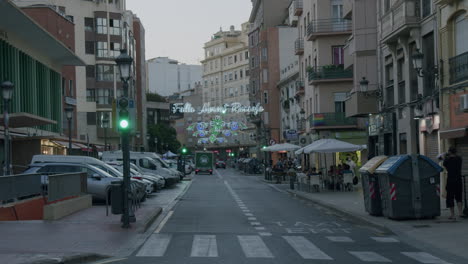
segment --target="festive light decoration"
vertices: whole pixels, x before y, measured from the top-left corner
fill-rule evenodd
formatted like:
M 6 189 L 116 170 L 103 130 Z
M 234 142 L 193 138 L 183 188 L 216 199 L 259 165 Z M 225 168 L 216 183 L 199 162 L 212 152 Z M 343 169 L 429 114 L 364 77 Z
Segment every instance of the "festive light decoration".
M 243 105 L 240 103 L 225 104 L 221 106 L 211 106 L 210 103 L 205 103 L 202 108 L 197 111 L 192 105 L 193 104 L 186 102 L 188 103 L 177 103 L 173 104 L 171 109 L 172 113 L 194 113 L 198 112 L 198 114 L 218 114 L 237 113 L 241 114 L 244 113 L 257 115 L 260 113 L 264 112 L 264 108 L 260 104 L 252 105 L 254 106 Z
M 243 130 L 248 128 L 244 123 L 240 122 L 233 121 L 229 122 L 225 122 L 220 116 L 217 116 L 209 122 L 202 122 L 194 123 L 188 126 L 187 131 L 193 132 L 191 136 L 199 137 L 198 144 L 205 144 L 212 143 L 210 144 L 228 142 L 227 138 L 238 135 L 238 131 Z

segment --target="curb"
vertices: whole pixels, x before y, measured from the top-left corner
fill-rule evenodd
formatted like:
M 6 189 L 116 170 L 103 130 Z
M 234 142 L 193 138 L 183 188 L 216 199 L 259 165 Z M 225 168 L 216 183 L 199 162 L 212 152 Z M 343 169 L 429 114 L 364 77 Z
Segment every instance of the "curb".
M 92 253 L 82 253 L 84 254 L 80 254 L 69 256 L 60 257 L 47 259 L 39 260 L 34 261 L 25 263 L 23 264 L 82 264 L 101 260 L 106 259 L 111 257 L 112 256 L 103 255 Z
M 150 216 L 146 218 L 142 228 L 137 232 L 142 233 L 143 233 L 147 231 L 147 230 L 154 222 L 159 216 L 162 212 L 162 208 L 160 207 L 159 207 L 155 209 L 155 210 Z
M 344 214 L 349 217 L 353 219 L 358 221 L 363 222 L 376 228 L 382 229 L 386 232 L 395 233 L 391 228 L 384 224 L 378 223 L 367 218 L 347 210 L 339 208 L 332 204 L 324 202 L 320 200 L 309 197 L 299 192 L 288 189 L 289 190 L 285 190 L 290 194 L 295 195 L 303 199 L 309 200 L 310 201 L 314 203 L 336 212 Z

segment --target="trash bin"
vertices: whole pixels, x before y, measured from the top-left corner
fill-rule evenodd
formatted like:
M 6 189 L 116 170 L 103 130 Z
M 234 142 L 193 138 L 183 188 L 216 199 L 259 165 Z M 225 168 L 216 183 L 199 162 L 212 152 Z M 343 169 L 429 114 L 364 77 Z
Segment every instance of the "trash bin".
M 370 160 L 360 168 L 359 172 L 361 173 L 364 199 L 365 209 L 370 215 L 378 216 L 382 216 L 381 196 L 378 178 L 375 173 L 375 170 L 389 157 L 385 156 L 376 156 Z
M 383 215 L 391 219 L 410 219 L 433 218 L 440 215 L 440 179 L 439 174 L 444 169 L 427 157 L 422 155 L 402 155 L 389 158 L 377 168 L 376 173 L 378 175 L 379 185 L 382 191 L 382 209 Z
M 123 214 L 123 182 L 121 181 L 113 181 L 115 182 L 111 182 L 110 190 L 110 194 L 111 210 L 112 214 Z

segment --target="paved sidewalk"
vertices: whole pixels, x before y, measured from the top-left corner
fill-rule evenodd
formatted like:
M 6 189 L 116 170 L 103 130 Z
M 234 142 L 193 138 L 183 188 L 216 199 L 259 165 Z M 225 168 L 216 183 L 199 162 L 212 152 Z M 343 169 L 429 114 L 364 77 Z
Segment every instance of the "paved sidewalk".
M 441 201 L 442 209 L 441 216 L 435 219 L 421 220 L 412 220 L 398 221 L 392 220 L 382 217 L 371 216 L 365 211 L 364 204 L 363 194 L 361 190 L 353 192 L 328 192 L 311 193 L 298 191 L 289 189 L 289 184 L 271 184 L 271 186 L 309 200 L 323 206 L 345 214 L 378 227 L 387 229 L 400 236 L 407 239 L 407 241 L 416 246 L 431 249 L 439 249 L 444 251 L 448 254 L 453 254 L 466 259 L 468 264 L 468 249 L 467 251 L 468 239 L 468 219 L 461 218 L 456 221 L 448 220 L 449 210 L 445 208 L 445 200 Z
M 162 190 L 152 197 L 147 199 L 136 212 L 137 222 L 132 224 L 131 229 L 121 229 L 120 215 L 112 215 L 109 209 L 109 216 L 106 216 L 105 205 L 97 205 L 56 221 L 22 221 L 0 222 L 0 255 L 1 263 L 15 264 L 32 263 L 45 260 L 51 261 L 55 260 L 59 263 L 64 260 L 91 259 L 97 259 L 101 257 L 118 256 L 127 256 L 146 239 L 145 231 L 161 213 L 167 207 L 190 185 L 190 181 L 185 181 L 172 188 Z

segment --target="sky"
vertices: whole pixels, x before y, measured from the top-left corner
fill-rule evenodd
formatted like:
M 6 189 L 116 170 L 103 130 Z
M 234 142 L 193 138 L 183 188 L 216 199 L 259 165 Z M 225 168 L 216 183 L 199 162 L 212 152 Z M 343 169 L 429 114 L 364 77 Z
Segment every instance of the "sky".
M 127 0 L 127 9 L 138 15 L 145 29 L 146 47 L 146 60 L 157 57 L 169 57 L 177 60 L 182 63 L 191 64 L 199 64 L 204 57 L 203 43 L 208 42 L 213 34 L 219 31 L 220 27 L 225 31 L 229 30 L 230 25 L 234 25 L 236 29 L 240 29 L 241 24 L 248 21 L 252 5 L 250 0 Z

